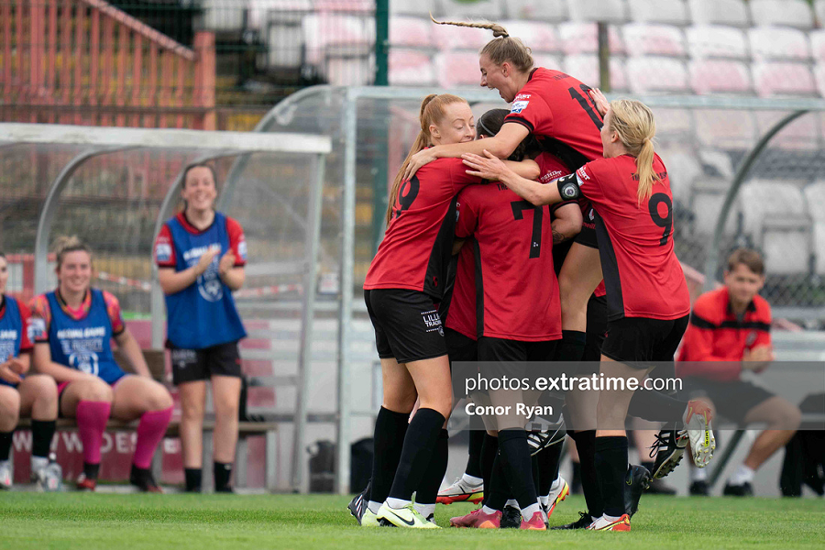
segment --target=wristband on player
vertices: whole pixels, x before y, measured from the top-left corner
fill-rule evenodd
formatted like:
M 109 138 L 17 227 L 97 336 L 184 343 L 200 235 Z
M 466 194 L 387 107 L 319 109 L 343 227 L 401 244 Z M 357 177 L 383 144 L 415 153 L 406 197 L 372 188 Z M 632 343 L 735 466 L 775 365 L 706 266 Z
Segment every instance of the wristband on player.
M 562 177 L 556 180 L 560 197 L 564 201 L 574 200 L 581 197 L 581 191 L 579 187 L 576 174 L 572 173 Z

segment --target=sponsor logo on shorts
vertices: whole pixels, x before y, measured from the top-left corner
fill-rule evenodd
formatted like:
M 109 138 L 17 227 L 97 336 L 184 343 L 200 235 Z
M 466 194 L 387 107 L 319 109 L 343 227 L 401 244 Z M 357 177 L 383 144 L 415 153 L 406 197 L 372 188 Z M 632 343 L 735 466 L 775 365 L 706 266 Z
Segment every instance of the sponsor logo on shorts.
M 443 337 L 443 328 L 440 316 L 437 310 L 430 310 L 421 313 L 426 332 L 438 332 Z
M 515 101 L 511 107 L 511 114 L 520 114 L 528 105 L 530 101 Z

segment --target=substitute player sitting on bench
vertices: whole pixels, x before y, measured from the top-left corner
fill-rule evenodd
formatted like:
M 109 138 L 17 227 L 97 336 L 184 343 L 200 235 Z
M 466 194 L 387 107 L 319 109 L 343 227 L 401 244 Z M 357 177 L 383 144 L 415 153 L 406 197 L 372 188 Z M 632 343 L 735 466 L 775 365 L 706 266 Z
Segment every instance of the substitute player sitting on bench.
M 747 496 L 754 494 L 751 483 L 757 469 L 790 440 L 799 424 L 801 413 L 795 405 L 761 387 L 740 378 L 742 371 L 762 372 L 774 358 L 770 337 L 771 309 L 766 300 L 757 294 L 765 283 L 764 264 L 759 254 L 753 250 L 739 249 L 731 253 L 724 276 L 725 286 L 702 295 L 695 302 L 676 367 L 677 375 L 685 379 L 683 388 L 693 397 L 705 399 L 724 417 L 739 424 L 764 423 L 768 426 L 755 440 L 746 458 L 729 479 L 724 489 L 724 495 Z M 707 470 L 692 468 L 690 492 L 695 495 L 708 495 Z M 714 362 L 703 365 L 696 362 Z

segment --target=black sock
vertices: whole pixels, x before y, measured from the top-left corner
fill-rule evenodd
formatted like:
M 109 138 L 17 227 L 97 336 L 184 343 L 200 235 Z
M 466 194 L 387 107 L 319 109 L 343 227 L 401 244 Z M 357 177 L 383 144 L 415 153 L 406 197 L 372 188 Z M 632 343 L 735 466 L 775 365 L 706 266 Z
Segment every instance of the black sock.
M 422 483 L 427 473 L 427 469 L 446 418 L 437 411 L 427 408 L 420 408 L 413 417 L 408 427 L 394 479 L 388 497 L 410 501 L 413 493 Z
M 494 466 L 498 451 L 498 438 L 490 435 L 484 432 L 484 437 L 480 462 L 483 481 L 484 481 L 484 503 L 486 504 L 491 491 L 491 479 Z
M 423 480 L 416 492 L 416 504 L 435 504 L 439 488 L 446 472 L 448 461 L 449 448 L 448 445 L 448 433 L 446 429 L 442 429 L 439 434 L 438 439 L 425 475 Z
M 572 479 L 570 483 L 570 490 L 571 494 L 579 494 L 582 490 L 582 481 L 581 466 L 580 462 L 572 461 Z
M 481 462 L 482 450 L 486 432 L 478 430 L 471 430 L 469 433 L 469 453 L 468 462 L 464 472 L 468 475 L 479 478 L 482 478 Z
M 231 490 L 229 484 L 232 472 L 232 463 L 227 463 L 213 462 L 215 489 L 216 492 L 226 492 Z
M 571 436 L 576 443 L 580 461 L 579 465 L 581 476 L 581 487 L 584 494 L 590 516 L 599 517 L 602 515 L 604 506 L 595 466 L 595 430 L 573 432 Z
M 506 477 L 512 491 L 512 497 L 518 501 L 520 507 L 524 509 L 537 502 L 537 497 L 534 483 L 532 477 L 532 466 L 526 431 L 522 429 L 507 429 L 499 432 L 499 454 Z
M 374 450 L 372 474 L 372 482 L 369 500 L 383 503 L 389 494 L 400 458 L 405 436 L 408 428 L 409 414 L 394 412 L 381 406 L 375 423 L 374 440 Z
M 586 333 L 580 331 L 562 330 L 562 339 L 557 348 L 555 361 L 581 361 L 584 354 L 586 342 Z
M 626 436 L 610 436 L 606 437 L 596 437 L 595 442 L 595 465 L 604 504 L 603 514 L 618 518 L 625 513 L 624 498 L 624 487 L 628 464 L 628 441 Z
M 42 421 L 32 419 L 31 423 L 32 439 L 32 456 L 48 458 L 52 440 L 56 427 L 56 421 Z
M 202 488 L 202 468 L 185 468 L 185 478 L 186 492 L 201 492 Z
M 490 474 L 490 484 L 484 488 L 486 492 L 489 486 L 489 494 L 485 494 L 485 498 L 484 505 L 495 510 L 502 511 L 506 502 L 511 496 L 512 492 L 505 473 L 502 459 L 500 453 L 496 454 Z
M 99 472 L 100 464 L 92 464 L 84 462 L 83 467 L 83 472 L 86 478 L 92 480 L 97 480 Z
M 539 496 L 547 496 L 551 489 L 553 483 L 558 477 L 561 456 L 563 447 L 563 443 L 560 442 L 545 448 L 536 455 L 539 473 L 537 487 Z
M 647 471 L 653 472 L 654 465 L 654 461 L 648 461 L 650 460 L 646 461 L 641 461 L 641 465 L 647 469 L 649 470 Z
M 13 440 L 13 435 L 14 431 L 13 430 L 9 432 L 0 432 L 0 461 L 4 461 L 9 460 L 11 448 Z
M 680 400 L 658 391 L 636 391 L 631 399 L 628 410 L 628 414 L 646 420 L 654 422 L 665 422 L 674 429 L 681 420 L 687 407 L 687 402 Z

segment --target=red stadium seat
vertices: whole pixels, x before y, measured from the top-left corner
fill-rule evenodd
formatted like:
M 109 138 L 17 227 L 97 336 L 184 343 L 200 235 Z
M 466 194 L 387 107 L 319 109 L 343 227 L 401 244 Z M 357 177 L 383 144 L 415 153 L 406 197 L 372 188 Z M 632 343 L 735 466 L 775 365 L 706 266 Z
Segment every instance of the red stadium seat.
M 621 0 L 567 0 L 568 13 L 571 21 L 582 21 L 601 22 L 620 23 L 627 20 L 626 8 L 625 3 Z
M 630 15 L 630 19 L 637 22 L 656 23 L 664 23 L 678 25 L 686 25 L 689 21 L 688 10 L 683 0 L 629 0 L 628 4 Z
M 566 22 L 559 25 L 558 29 L 560 38 L 562 42 L 562 50 L 567 55 L 572 55 L 588 53 L 593 54 L 598 53 L 598 29 L 596 23 Z M 611 25 L 608 29 L 608 37 L 611 55 L 624 55 L 626 50 L 620 33 L 617 27 Z
M 428 48 L 434 46 L 432 38 L 432 30 L 435 25 L 429 20 L 408 16 L 391 16 L 389 22 L 389 41 L 391 46 L 396 47 L 400 46 L 405 47 Z
M 392 48 L 388 57 L 388 76 L 390 85 L 397 86 L 426 86 L 435 84 L 435 77 L 433 64 L 427 54 L 420 51 Z
M 762 97 L 789 95 L 813 96 L 817 93 L 816 87 L 812 73 L 807 65 L 799 63 L 775 62 L 759 62 L 752 65 L 754 84 L 757 94 Z
M 499 0 L 477 0 L 473 3 L 456 0 L 441 0 L 441 9 L 445 16 L 449 17 L 472 18 L 476 19 L 483 18 L 493 21 L 499 21 L 505 16 Z
M 509 19 L 521 19 L 533 21 L 550 21 L 554 22 L 567 20 L 568 16 L 567 13 L 566 0 L 506 0 L 505 5 Z
M 746 60 L 749 56 L 748 42 L 745 33 L 738 28 L 720 25 L 698 25 L 687 28 L 685 31 L 689 53 L 693 58 L 726 58 Z
M 518 37 L 534 52 L 561 52 L 561 42 L 558 36 L 555 26 L 547 23 L 530 21 L 507 20 L 500 24 L 507 29 L 511 36 Z
M 756 141 L 756 123 L 750 111 L 723 110 L 709 109 L 694 111 L 694 118 L 696 125 L 696 136 L 703 147 L 729 149 L 750 149 Z
M 742 0 L 688 0 L 688 3 L 694 24 L 716 24 L 740 27 L 748 27 L 750 24 L 750 18 L 746 3 Z
M 757 61 L 782 60 L 806 61 L 810 60 L 810 49 L 808 39 L 804 32 L 793 28 L 771 27 L 757 27 L 747 30 L 753 59 Z
M 306 59 L 309 64 L 320 65 L 325 56 L 325 49 L 331 46 L 346 46 L 367 48 L 375 44 L 375 25 L 373 19 L 347 15 L 313 14 L 304 18 L 303 22 L 304 36 L 306 47 Z
M 586 55 L 581 55 L 567 56 L 564 60 L 563 66 L 565 72 L 592 87 L 600 87 L 599 61 L 596 55 Z M 628 91 L 628 83 L 623 62 L 619 59 L 615 58 L 610 58 L 610 83 L 613 91 Z
M 691 86 L 694 92 L 701 95 L 719 93 L 752 94 L 753 90 L 751 83 L 750 71 L 745 63 L 739 61 L 716 59 L 709 60 L 697 59 L 689 62 L 688 70 L 690 74 Z
M 754 25 L 777 25 L 794 27 L 807 30 L 814 27 L 814 18 L 809 3 L 804 0 L 750 0 L 749 4 L 751 15 L 751 19 Z
M 412 15 L 424 18 L 429 18 L 429 14 L 431 13 L 437 16 L 442 13 L 438 10 L 439 4 L 434 0 L 390 0 L 390 13 L 393 15 Z
M 657 55 L 682 57 L 686 54 L 684 39 L 681 30 L 677 27 L 663 24 L 631 23 L 623 26 L 623 35 L 628 55 L 634 56 Z
M 437 82 L 439 86 L 446 88 L 478 86 L 480 82 L 480 74 L 478 62 L 478 54 L 475 52 L 461 52 L 454 51 L 450 52 L 443 52 L 436 55 L 434 61 Z
M 478 50 L 493 38 L 492 33 L 488 30 L 483 29 L 436 25 L 433 24 L 432 33 L 433 41 L 438 48 L 445 51 L 457 49 L 474 50 Z
M 786 126 L 776 135 L 771 139 L 770 146 L 788 150 L 817 150 L 820 145 L 820 130 L 819 119 L 815 114 L 801 116 Z M 774 111 L 757 111 L 755 114 L 759 133 L 763 135 L 767 132 L 780 120 L 789 114 L 788 112 Z
M 689 91 L 688 76 L 683 62 L 674 58 L 648 56 L 650 57 L 635 57 L 629 58 L 626 64 L 627 74 L 631 90 L 635 93 L 662 92 L 675 93 Z

